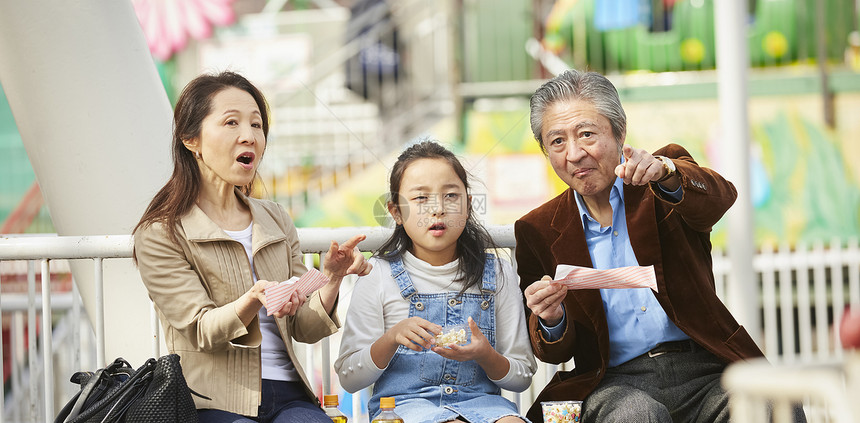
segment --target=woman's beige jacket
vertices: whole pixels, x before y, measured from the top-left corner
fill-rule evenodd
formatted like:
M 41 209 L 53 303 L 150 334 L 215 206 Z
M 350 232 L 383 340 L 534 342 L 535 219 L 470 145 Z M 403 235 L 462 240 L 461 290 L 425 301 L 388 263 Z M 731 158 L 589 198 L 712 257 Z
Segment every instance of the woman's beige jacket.
M 242 245 L 228 236 L 195 205 L 177 227 L 179 244 L 171 242 L 163 224 L 154 224 L 138 230 L 134 238 L 134 246 L 141 277 L 157 310 L 164 332 L 168 350 L 181 356 L 182 369 L 189 387 L 204 398 L 193 395 L 197 409 L 211 408 L 256 417 L 261 397 L 261 334 L 257 317 L 248 326 L 242 325 L 233 303 L 253 285 L 250 263 Z M 253 218 L 252 251 L 255 271 L 260 280 L 283 281 L 306 272 L 294 224 L 281 206 L 273 202 L 249 198 L 237 192 L 237 196 L 249 206 Z M 337 331 L 340 326 L 335 310 L 328 316 L 318 294 L 314 293 L 295 316 L 276 319 L 290 357 L 310 396 L 316 401 L 300 362 L 296 360 L 291 339 L 305 343 L 313 343 Z

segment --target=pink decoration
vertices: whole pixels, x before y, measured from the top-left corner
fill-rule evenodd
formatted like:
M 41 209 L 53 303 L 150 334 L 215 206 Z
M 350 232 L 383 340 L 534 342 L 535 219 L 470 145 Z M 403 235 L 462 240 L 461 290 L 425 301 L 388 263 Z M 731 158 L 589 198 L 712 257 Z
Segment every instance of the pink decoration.
M 186 47 L 189 37 L 199 40 L 209 38 L 212 34 L 213 25 L 224 26 L 232 24 L 235 20 L 235 14 L 232 8 L 233 0 L 132 0 L 139 21 L 146 37 L 149 49 L 153 56 L 159 60 L 164 61 L 168 60 L 173 54 L 182 50 Z
M 855 349 L 860 348 L 860 310 L 846 309 L 845 313 L 842 318 L 839 331 L 840 338 L 843 348 L 848 349 Z

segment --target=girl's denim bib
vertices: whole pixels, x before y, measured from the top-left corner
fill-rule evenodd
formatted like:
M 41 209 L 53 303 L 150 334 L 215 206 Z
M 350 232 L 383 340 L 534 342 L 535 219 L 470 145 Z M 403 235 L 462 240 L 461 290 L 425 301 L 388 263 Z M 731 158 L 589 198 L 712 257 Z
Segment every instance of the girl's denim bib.
M 461 362 L 444 358 L 430 350 L 415 351 L 400 345 L 385 371 L 374 384 L 373 394 L 368 407 L 371 417 L 379 413 L 379 398 L 384 397 L 395 397 L 398 404 L 403 400 L 419 397 L 429 400 L 440 407 L 492 394 L 499 395 L 501 390 L 488 377 L 481 367 L 474 361 Z M 445 327 L 458 324 L 468 328 L 468 316 L 472 318 L 495 349 L 495 316 L 494 295 L 496 291 L 495 255 L 487 254 L 483 275 L 481 294 L 467 293 L 458 296 L 459 291 L 431 294 L 418 293 L 400 259 L 390 262 L 391 274 L 397 283 L 402 297 L 410 302 L 409 317 L 416 316 Z

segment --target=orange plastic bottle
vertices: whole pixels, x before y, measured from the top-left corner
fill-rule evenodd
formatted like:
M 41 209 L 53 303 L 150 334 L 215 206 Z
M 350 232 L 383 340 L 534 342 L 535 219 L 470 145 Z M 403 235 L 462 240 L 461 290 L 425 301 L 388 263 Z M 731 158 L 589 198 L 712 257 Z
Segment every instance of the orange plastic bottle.
M 404 423 L 404 420 L 394 412 L 395 404 L 395 398 L 391 397 L 382 397 L 380 400 L 380 406 L 381 412 L 373 419 L 371 423 Z
M 337 395 L 324 395 L 324 404 L 323 411 L 331 418 L 334 423 L 347 423 L 348 419 L 338 408 L 339 403 L 339 399 Z

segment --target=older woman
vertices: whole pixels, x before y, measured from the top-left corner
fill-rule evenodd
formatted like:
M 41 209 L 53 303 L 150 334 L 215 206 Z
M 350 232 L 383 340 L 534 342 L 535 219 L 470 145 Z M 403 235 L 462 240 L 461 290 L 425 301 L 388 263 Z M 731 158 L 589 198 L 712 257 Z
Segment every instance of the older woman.
M 337 331 L 339 324 L 335 310 L 341 279 L 348 274 L 366 275 L 371 268 L 355 247 L 364 237 L 359 235 L 340 246 L 333 241 L 325 261 L 326 284 L 308 298 L 295 292 L 279 310 L 266 310 L 265 287 L 306 273 L 294 223 L 279 204 L 249 197 L 265 147 L 269 127 L 268 106 L 261 92 L 245 78 L 232 72 L 199 76 L 186 86 L 175 106 L 172 148 L 174 171 L 166 185 L 156 194 L 134 231 L 136 263 L 161 320 L 168 350 L 179 355 L 202 422 L 328 422 L 293 351 L 291 339 L 311 344 Z

